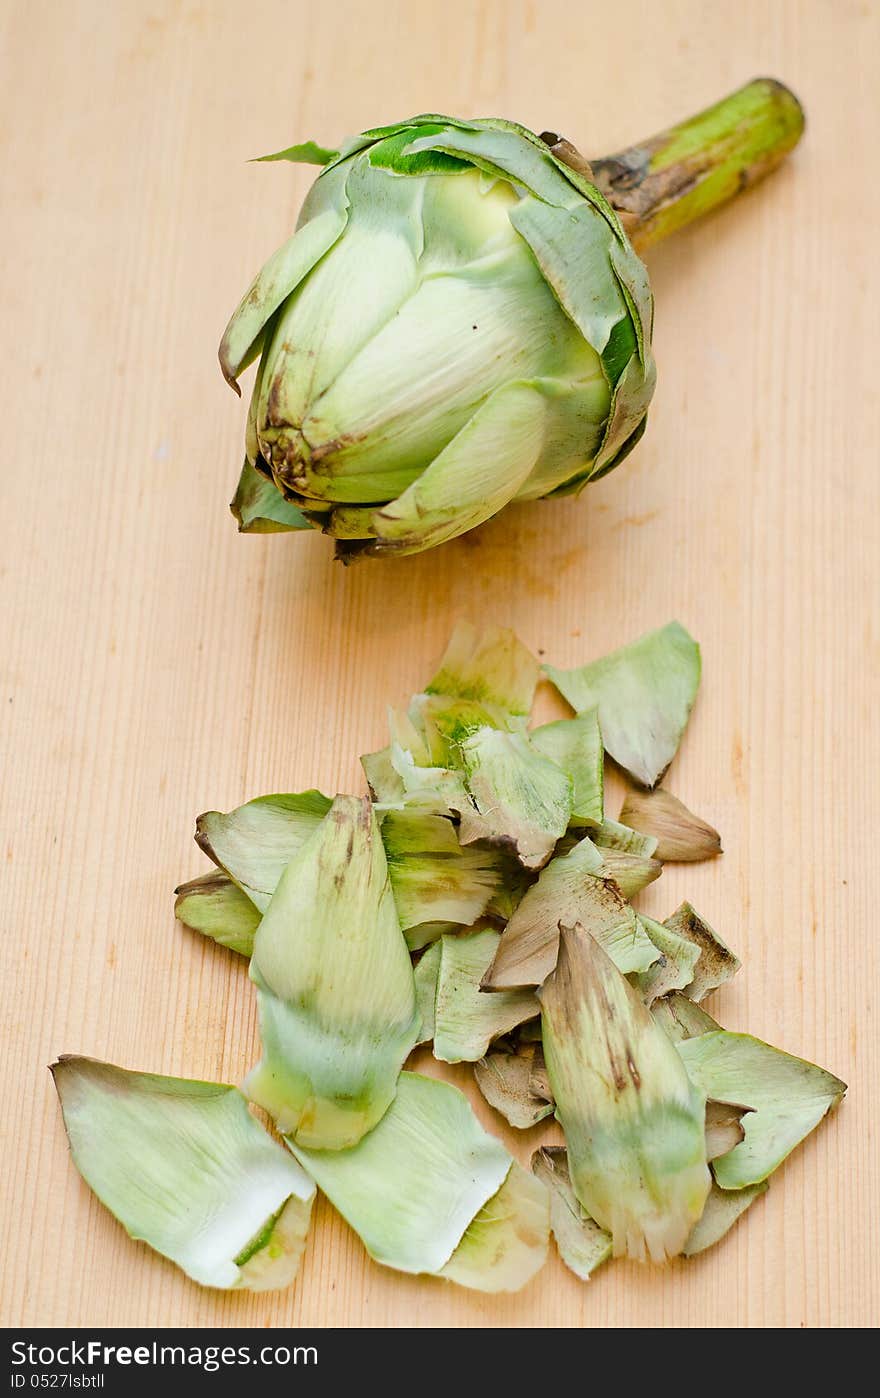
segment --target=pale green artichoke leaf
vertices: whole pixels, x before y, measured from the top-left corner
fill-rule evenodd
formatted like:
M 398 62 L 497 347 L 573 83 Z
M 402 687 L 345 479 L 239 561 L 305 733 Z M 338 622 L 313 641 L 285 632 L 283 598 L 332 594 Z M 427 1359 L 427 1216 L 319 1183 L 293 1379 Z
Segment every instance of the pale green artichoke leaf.
M 640 912 L 637 916 L 641 926 L 661 955 L 652 966 L 634 976 L 634 983 L 649 1009 L 655 1001 L 676 990 L 682 990 L 691 984 L 700 955 L 700 949 L 696 944 L 672 931 L 663 924 Z
M 324 820 L 287 866 L 257 932 L 249 974 L 257 988 L 263 1055 L 243 1086 L 250 1098 L 270 1113 L 282 1133 L 309 1147 L 341 1150 L 354 1145 L 381 1120 L 394 1097 L 398 1075 L 420 1032 L 411 959 L 399 927 L 378 823 L 367 798 L 338 796 Z
M 284 498 L 274 483 L 259 471 L 246 459 L 242 469 L 230 509 L 238 524 L 239 532 L 264 534 L 309 529 L 313 527 L 298 508 Z
M 611 404 L 602 444 L 584 481 L 597 480 L 624 459 L 639 441 L 644 431 L 647 411 L 653 395 L 656 382 L 656 368 L 652 358 L 644 365 L 634 353 L 613 386 Z
M 450 540 L 488 520 L 513 498 L 537 462 L 543 443 L 546 407 L 542 394 L 528 382 L 514 382 L 495 390 L 414 482 L 396 499 L 377 510 L 374 522 L 377 539 L 367 545 L 367 552 L 407 554 Z
M 756 1184 L 736 1190 L 724 1190 L 713 1182 L 702 1216 L 694 1226 L 682 1251 L 684 1256 L 691 1257 L 701 1253 L 721 1240 L 758 1197 L 767 1191 L 768 1185 L 765 1180 Z
M 430 1043 L 433 1039 L 435 1030 L 435 1010 L 438 980 L 440 969 L 441 944 L 439 939 L 431 944 L 414 967 L 414 980 L 417 1006 L 421 1023 L 420 1036 L 417 1041 L 418 1044 Z
M 540 1013 L 540 1007 L 532 990 L 519 990 L 489 994 L 481 989 L 481 982 L 495 955 L 501 934 L 489 926 L 466 932 L 443 936 L 439 944 L 440 956 L 436 989 L 433 1051 L 435 1058 L 447 1062 L 475 1062 L 484 1057 L 492 1041 Z
M 613 879 L 625 899 L 630 900 L 662 874 L 663 866 L 659 861 L 629 852 L 610 848 L 602 850 L 603 864 L 606 875 Z
M 600 1265 L 611 1258 L 613 1247 L 611 1235 L 599 1226 L 588 1214 L 575 1195 L 569 1172 L 566 1147 L 541 1147 L 532 1155 L 531 1170 L 548 1188 L 550 1195 L 550 1225 L 561 1260 L 580 1280 L 587 1280 Z
M 843 1097 L 847 1085 L 821 1067 L 787 1054 L 751 1036 L 721 1029 L 679 1042 L 676 1046 L 694 1086 L 713 1100 L 752 1108 L 743 1119 L 744 1141 L 714 1162 L 715 1179 L 722 1189 L 739 1190 L 765 1180 Z
M 474 701 L 481 705 L 491 704 L 510 714 L 526 716 L 530 713 L 537 684 L 541 674 L 539 662 L 510 629 L 493 626 L 481 629 L 461 619 L 456 625 L 437 671 L 426 687 L 426 693 Z
M 674 1043 L 709 1033 L 722 1027 L 702 1007 L 691 1000 L 683 993 L 677 990 L 669 992 L 661 998 L 656 999 L 651 1006 L 651 1012 L 656 1022 Z
M 678 622 L 673 622 L 604 657 L 579 668 L 564 671 L 547 665 L 544 671 L 577 712 L 597 704 L 605 751 L 640 784 L 650 787 L 656 784 L 669 766 L 677 750 L 695 699 L 700 678 L 700 650 L 696 642 Z
M 662 1262 L 680 1253 L 705 1204 L 711 1180 L 707 1164 L 704 1129 L 705 1094 L 691 1082 L 676 1049 L 598 942 L 583 931 L 562 927 L 556 968 L 538 992 L 542 1007 L 542 1040 L 557 1116 L 565 1132 L 572 1182 L 577 1198 L 591 1217 L 612 1235 L 614 1254 Z
M 526 242 L 560 305 L 587 341 L 600 356 L 605 351 L 615 326 L 622 321 L 629 321 L 629 308 L 610 263 L 610 253 L 615 240 L 610 228 L 591 206 L 579 201 L 577 207 L 554 207 L 538 198 L 525 197 L 510 210 L 511 222 Z M 631 353 L 635 351 L 636 339 L 633 331 Z
M 512 1159 L 501 1143 L 481 1127 L 464 1094 L 446 1082 L 405 1071 L 400 1076 L 396 1097 L 379 1123 L 352 1148 L 344 1151 L 313 1150 L 291 1141 L 292 1151 L 326 1196 L 360 1238 L 371 1258 L 402 1272 L 437 1274 L 447 1263 L 480 1210 L 497 1193 L 509 1173 Z
M 255 158 L 254 163 L 262 163 L 280 161 L 325 166 L 339 159 L 340 151 L 321 146 L 312 140 L 296 144 L 274 153 Z
M 445 816 L 409 809 L 388 811 L 382 818 L 381 828 L 393 893 L 401 927 L 406 933 L 425 923 L 445 923 L 470 926 L 482 915 L 501 880 L 503 869 L 501 856 L 497 850 L 461 846 L 451 821 Z
M 573 786 L 572 805 L 570 824 L 577 826 L 596 827 L 601 825 L 603 816 L 604 751 L 598 717 L 598 709 L 594 707 L 569 719 L 554 721 L 531 730 L 529 737 L 533 745 L 571 777 Z
M 698 862 L 715 857 L 722 852 L 719 833 L 712 826 L 689 810 L 679 799 L 659 785 L 650 791 L 631 790 L 627 795 L 620 813 L 621 820 L 638 830 L 656 837 L 656 857 L 664 862 Z
M 619 970 L 625 973 L 643 971 L 659 958 L 658 951 L 623 898 L 615 883 L 605 876 L 602 854 L 586 836 L 569 853 L 553 858 L 525 894 L 502 933 L 496 953 L 482 983 L 484 990 L 504 990 L 540 985 L 556 966 L 560 924 L 581 924 L 597 939 Z
M 265 912 L 286 866 L 303 845 L 317 830 L 332 804 L 329 798 L 313 789 L 304 792 L 266 795 L 250 801 L 226 813 L 211 811 L 199 816 L 196 823 L 196 842 L 203 851 L 240 886 L 261 913 Z
M 205 1286 L 265 1290 L 283 1288 L 294 1279 L 304 1247 L 315 1189 L 310 1178 L 280 1145 L 273 1141 L 250 1114 L 241 1092 L 231 1086 L 132 1072 L 88 1058 L 65 1056 L 51 1067 L 75 1164 L 86 1183 L 132 1236 L 174 1261 L 188 1276 Z
M 363 138 L 373 141 L 383 139 L 410 128 L 417 128 L 423 126 L 437 126 L 459 128 L 463 130 L 474 130 L 478 129 L 475 123 L 463 119 L 435 113 L 419 115 L 390 124 L 369 129 L 362 133 Z
M 605 818 L 591 836 L 594 843 L 602 849 L 619 851 L 639 856 L 648 859 L 653 858 L 657 850 L 657 840 L 655 836 L 641 833 L 622 823 Z
M 474 1075 L 477 1086 L 485 1100 L 506 1119 L 511 1126 L 521 1130 L 529 1129 L 554 1112 L 554 1103 L 535 1096 L 530 1089 L 530 1073 L 536 1048 L 534 1043 L 517 1043 L 516 1048 L 496 1047 L 474 1065 Z
M 177 887 L 174 907 L 175 917 L 186 927 L 248 958 L 252 955 L 254 937 L 261 916 L 251 900 L 223 870 L 213 870 L 208 873 Z
M 413 696 L 407 714 L 419 734 L 427 752 L 429 764 L 461 770 L 465 767 L 462 750 L 466 740 L 481 729 L 492 728 L 510 732 L 525 732 L 525 719 L 512 714 L 494 704 L 437 694 L 427 693 Z M 412 748 L 414 756 L 419 749 Z
M 402 779 L 394 767 L 392 759 L 391 745 L 361 756 L 360 760 L 368 785 L 374 805 L 392 808 L 403 804 L 407 792 Z
M 522 129 L 474 123 L 476 130 L 448 129 L 414 137 L 409 146 L 410 153 L 439 150 L 468 162 L 492 175 L 506 180 L 551 205 L 566 209 L 576 209 L 584 206 L 584 196 L 572 183 L 543 143 L 523 138 Z M 597 223 L 604 227 L 604 219 L 596 218 Z
M 699 949 L 699 954 L 691 981 L 683 988 L 687 997 L 696 1002 L 701 1001 L 707 995 L 733 977 L 741 967 L 741 961 L 686 900 L 665 922 L 664 926 L 675 935 L 690 942 Z
M 472 1221 L 455 1251 L 438 1275 L 465 1287 L 489 1293 L 512 1292 L 521 1290 L 544 1265 L 548 1253 L 550 1224 L 550 1197 L 544 1184 L 514 1161 L 500 1190 L 488 1201 Z
M 338 205 L 332 204 L 299 227 L 294 234 L 265 264 L 246 293 L 226 328 L 219 350 L 220 363 L 226 381 L 239 393 L 238 377 L 253 357 L 252 352 L 258 337 L 269 319 L 291 293 L 308 275 L 320 260 L 339 239 L 347 223 L 347 201 Z
M 473 804 L 461 812 L 460 839 L 465 846 L 476 840 L 486 840 L 513 849 L 524 868 L 539 869 L 550 859 L 557 841 L 566 831 L 571 816 L 572 780 L 553 762 L 533 747 L 525 735 L 483 728 L 466 739 L 461 748 L 467 790 Z
M 643 367 L 650 359 L 650 342 L 653 330 L 654 302 L 647 268 L 637 255 L 628 239 L 622 238 L 611 247 L 611 261 L 616 275 L 626 298 L 637 339 L 638 354 Z
M 520 124 L 501 118 L 486 118 L 475 122 L 481 129 L 514 132 L 534 145 L 545 156 L 549 157 L 558 173 L 598 210 L 614 231 L 618 242 L 626 246 L 628 242 L 617 213 L 596 185 L 582 173 L 558 158 L 553 151 L 541 137 Z

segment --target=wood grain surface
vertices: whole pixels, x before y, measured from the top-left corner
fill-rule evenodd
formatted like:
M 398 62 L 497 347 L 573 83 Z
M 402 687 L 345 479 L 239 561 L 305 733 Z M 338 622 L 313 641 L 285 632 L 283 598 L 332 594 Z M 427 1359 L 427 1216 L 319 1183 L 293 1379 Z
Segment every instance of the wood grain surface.
M 5 1222 L 0 1317 L 5 1325 L 862 1326 L 878 1321 L 877 983 L 880 798 L 880 459 L 876 360 L 880 6 L 871 0 L 672 0 L 551 7 L 526 2 L 233 0 L 24 0 L 3 5 L 0 128 L 4 220 L 2 476 L 3 988 L 0 1128 Z M 73 1171 L 46 1065 L 60 1052 L 80 1052 L 153 1071 L 237 1082 L 256 1056 L 255 1004 L 243 962 L 175 926 L 170 890 L 206 866 L 191 837 L 195 814 L 273 790 L 359 790 L 358 754 L 382 742 L 386 705 L 421 687 L 458 616 L 509 624 L 557 665 L 575 665 L 676 616 L 701 640 L 705 682 L 669 786 L 723 831 L 724 857 L 706 866 L 670 868 L 643 903 L 663 917 L 686 895 L 743 955 L 746 969 L 716 1003 L 723 1020 L 827 1066 L 851 1083 L 846 1103 L 788 1162 L 760 1202 L 717 1250 L 662 1272 L 618 1263 L 583 1286 L 555 1258 L 523 1294 L 495 1299 L 380 1269 L 325 1202 L 318 1205 L 301 1277 L 289 1292 L 259 1297 L 206 1292 L 124 1233 Z M 238 537 L 226 507 L 240 462 L 245 410 L 222 383 L 214 354 L 224 323 L 254 271 L 291 230 L 310 172 L 246 160 L 309 135 L 324 141 L 419 110 L 499 115 L 562 131 L 595 155 L 646 135 L 764 72 L 788 81 L 805 103 L 808 135 L 786 167 L 756 193 L 652 254 L 659 384 L 646 438 L 626 464 L 577 500 L 513 508 L 475 534 L 422 557 L 341 568 L 322 536 Z M 541 1128 L 512 1142 L 526 1161 Z

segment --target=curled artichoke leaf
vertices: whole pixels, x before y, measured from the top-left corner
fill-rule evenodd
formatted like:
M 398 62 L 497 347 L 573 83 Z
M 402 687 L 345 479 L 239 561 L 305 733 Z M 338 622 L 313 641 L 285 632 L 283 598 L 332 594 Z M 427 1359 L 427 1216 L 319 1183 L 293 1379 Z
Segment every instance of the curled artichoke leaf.
M 681 1057 L 633 989 L 596 940 L 582 930 L 562 927 L 556 968 L 540 988 L 543 1047 L 558 1118 L 565 1133 L 572 1182 L 577 1198 L 592 1218 L 612 1235 L 614 1254 L 661 1262 L 680 1253 L 704 1206 L 711 1180 L 706 1158 L 704 1093 L 681 1071 Z
M 394 1097 L 399 1071 L 419 1036 L 419 1019 L 411 961 L 396 913 L 378 824 L 367 799 L 337 797 L 325 819 L 286 867 L 256 935 L 249 974 L 256 986 L 263 1056 L 247 1078 L 244 1091 L 273 1117 L 280 1132 L 305 1145 L 339 1151 L 354 1144 L 382 1118 Z
M 315 1188 L 309 1176 L 249 1113 L 244 1098 L 236 1087 L 134 1072 L 88 1058 L 63 1056 L 52 1068 L 73 1158 L 82 1177 L 133 1238 L 146 1242 L 200 1284 L 223 1289 L 273 1290 L 287 1286 L 295 1277 L 305 1245 Z
M 677 750 L 695 700 L 700 677 L 700 653 L 698 645 L 678 622 L 673 622 L 598 660 L 570 671 L 545 666 L 545 672 L 570 704 L 578 711 L 596 704 L 606 752 L 641 785 L 652 788 L 665 773 Z
M 223 870 L 213 870 L 175 889 L 174 915 L 182 925 L 248 958 L 252 955 L 254 937 L 261 915 L 249 898 Z
M 272 480 L 268 478 L 246 459 L 242 469 L 230 509 L 238 524 L 239 532 L 262 534 L 293 531 L 313 528 L 311 523 L 296 506 L 283 497 Z
M 749 1035 L 716 1030 L 679 1042 L 676 1046 L 690 1078 L 697 1088 L 715 1102 L 747 1105 L 751 1110 L 742 1118 L 744 1140 L 713 1163 L 715 1178 L 721 1189 L 740 1190 L 763 1182 L 842 1099 L 847 1085 L 821 1067 L 785 1053 Z
M 196 841 L 200 848 L 242 888 L 261 913 L 265 912 L 286 866 L 317 829 L 330 809 L 331 799 L 314 789 L 299 793 L 272 794 L 256 798 L 226 813 L 212 811 L 199 816 L 196 825 Z

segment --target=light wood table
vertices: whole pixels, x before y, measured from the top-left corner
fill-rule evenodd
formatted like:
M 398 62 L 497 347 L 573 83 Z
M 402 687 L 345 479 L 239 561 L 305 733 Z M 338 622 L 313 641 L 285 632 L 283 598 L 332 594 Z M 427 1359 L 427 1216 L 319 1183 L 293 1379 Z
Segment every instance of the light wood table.
M 580 4 L 569 11 L 530 3 L 364 3 L 32 0 L 4 5 L 0 92 L 4 224 L 2 598 L 3 849 L 2 1148 L 5 1217 L 0 1316 L 5 1324 L 858 1326 L 878 1320 L 877 1072 L 880 592 L 880 421 L 876 356 L 880 6 L 848 0 Z M 156 1071 L 236 1082 L 255 1057 L 254 1000 L 242 961 L 178 929 L 170 912 L 172 886 L 206 867 L 190 837 L 195 813 L 277 789 L 359 790 L 358 754 L 381 743 L 387 705 L 421 686 L 459 615 L 507 623 L 559 665 L 580 663 L 676 615 L 703 643 L 704 688 L 669 784 L 722 829 L 726 854 L 710 866 L 670 868 L 644 904 L 662 917 L 687 895 L 743 955 L 746 968 L 720 1004 L 724 1020 L 832 1068 L 852 1085 L 847 1103 L 787 1163 L 762 1201 L 715 1252 L 662 1273 L 619 1263 L 583 1286 L 555 1259 L 523 1294 L 494 1299 L 379 1269 L 326 1203 L 318 1206 L 302 1274 L 290 1292 L 260 1297 L 207 1293 L 123 1233 L 72 1170 L 46 1065 L 60 1052 L 81 1052 Z M 659 385 L 646 439 L 625 465 L 575 501 L 517 508 L 471 536 L 422 557 L 342 569 L 320 535 L 238 538 L 226 508 L 240 461 L 245 410 L 221 382 L 214 351 L 226 318 L 254 271 L 291 228 L 310 173 L 246 159 L 310 135 L 324 141 L 419 110 L 501 114 L 564 131 L 596 155 L 650 133 L 764 72 L 789 81 L 808 109 L 808 136 L 787 167 L 758 192 L 652 255 Z M 540 1131 L 514 1143 L 525 1161 Z

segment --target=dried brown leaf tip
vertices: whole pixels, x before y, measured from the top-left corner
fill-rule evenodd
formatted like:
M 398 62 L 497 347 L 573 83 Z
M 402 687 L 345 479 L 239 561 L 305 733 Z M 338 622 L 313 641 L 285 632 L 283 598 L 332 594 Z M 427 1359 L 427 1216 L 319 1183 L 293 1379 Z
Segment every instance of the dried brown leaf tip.
M 698 862 L 713 858 L 722 852 L 720 834 L 710 824 L 690 811 L 678 798 L 661 786 L 651 791 L 633 790 L 629 792 L 620 813 L 620 821 L 643 834 L 655 837 L 657 841 L 655 858 L 663 862 Z

